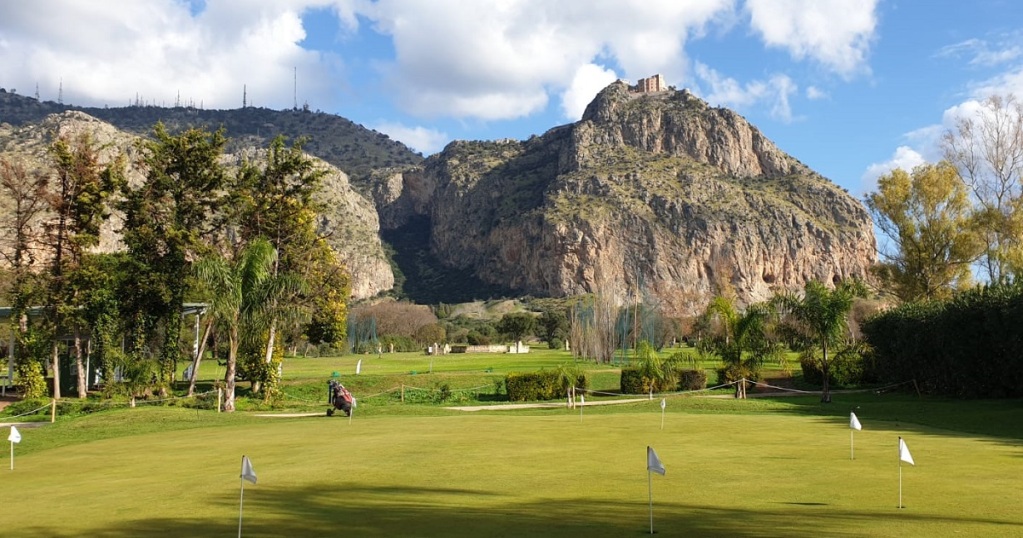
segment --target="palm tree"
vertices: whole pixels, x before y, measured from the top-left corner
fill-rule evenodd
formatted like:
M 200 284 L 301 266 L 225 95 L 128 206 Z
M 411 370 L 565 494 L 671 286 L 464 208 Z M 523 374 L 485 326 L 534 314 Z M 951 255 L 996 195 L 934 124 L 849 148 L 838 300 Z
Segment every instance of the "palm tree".
M 821 403 L 831 403 L 829 383 L 831 361 L 829 357 L 829 351 L 841 343 L 847 333 L 849 313 L 856 297 L 864 295 L 865 290 L 862 284 L 856 281 L 842 281 L 832 291 L 819 281 L 811 281 L 806 284 L 803 297 L 781 296 L 780 303 L 788 308 L 788 314 L 796 324 L 798 329 L 810 338 L 814 346 L 820 348 L 819 364 L 822 372 L 822 388 Z
M 768 359 L 783 361 L 784 356 L 779 345 L 772 336 L 770 328 L 773 311 L 767 303 L 752 304 L 743 312 L 739 313 L 728 299 L 717 296 L 708 306 L 705 316 L 710 320 L 718 322 L 718 334 L 710 343 L 712 351 L 721 357 L 724 367 L 721 371 L 726 382 L 734 382 L 757 378 L 764 362 Z M 739 383 L 736 387 L 736 398 L 745 398 L 745 383 Z
M 278 253 L 269 242 L 263 239 L 257 239 L 251 243 L 231 261 L 221 256 L 213 256 L 202 259 L 195 266 L 196 277 L 208 293 L 209 312 L 218 327 L 226 333 L 228 341 L 228 358 L 225 379 L 226 396 L 223 409 L 230 412 L 235 410 L 235 393 L 238 351 L 241 338 L 243 322 L 253 319 L 267 298 L 266 290 L 272 278 L 272 271 Z

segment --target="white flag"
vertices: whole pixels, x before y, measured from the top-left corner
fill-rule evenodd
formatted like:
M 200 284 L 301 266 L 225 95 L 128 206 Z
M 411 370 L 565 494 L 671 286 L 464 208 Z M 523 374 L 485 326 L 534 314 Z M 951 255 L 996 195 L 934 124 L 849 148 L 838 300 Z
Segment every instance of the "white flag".
M 8 439 L 11 443 L 20 443 L 21 439 L 21 435 L 15 426 L 12 425 Z
M 648 446 L 647 453 L 647 458 L 648 462 L 647 467 L 648 471 L 654 472 L 664 476 L 666 471 L 662 463 L 656 454 L 652 447 Z
M 904 440 L 900 436 L 899 441 L 899 457 L 900 461 L 903 461 L 915 466 L 914 460 L 913 459 Z
M 666 401 L 663 397 L 660 404 L 661 409 L 664 410 L 666 406 Z
M 584 395 L 580 395 L 580 404 L 585 404 L 585 397 Z
M 856 430 L 862 430 L 862 426 L 860 422 L 854 412 L 850 412 L 850 428 Z
M 257 477 L 254 470 L 250 460 L 247 456 L 243 456 L 242 465 L 241 478 L 255 484 L 257 483 Z

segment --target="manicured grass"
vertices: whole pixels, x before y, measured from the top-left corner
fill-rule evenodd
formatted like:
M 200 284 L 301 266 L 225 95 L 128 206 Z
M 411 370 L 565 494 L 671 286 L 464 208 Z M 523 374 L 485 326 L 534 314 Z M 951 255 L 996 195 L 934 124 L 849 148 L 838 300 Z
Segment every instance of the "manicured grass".
M 0 457 L 4 527 L 13 536 L 38 537 L 233 536 L 237 533 L 240 459 L 244 453 L 252 459 L 260 483 L 246 484 L 244 536 L 635 536 L 649 533 L 645 446 L 655 447 L 668 473 L 653 477 L 654 521 L 658 536 L 1018 536 L 1022 534 L 1023 406 L 1020 402 L 950 402 L 903 395 L 838 395 L 829 407 L 810 397 L 746 400 L 669 397 L 663 431 L 659 399 L 635 404 L 579 410 L 554 409 L 468 413 L 427 406 L 363 403 L 351 421 L 343 417 L 269 418 L 175 408 L 118 409 L 22 431 L 23 442 L 16 447 L 16 470 L 9 471 L 9 451 Z M 903 509 L 898 509 L 897 437 L 904 436 L 918 465 L 903 467 Z M 848 409 L 855 407 L 865 429 L 855 436 L 856 460 L 849 460 Z M 408 408 L 429 408 L 434 416 L 407 415 Z

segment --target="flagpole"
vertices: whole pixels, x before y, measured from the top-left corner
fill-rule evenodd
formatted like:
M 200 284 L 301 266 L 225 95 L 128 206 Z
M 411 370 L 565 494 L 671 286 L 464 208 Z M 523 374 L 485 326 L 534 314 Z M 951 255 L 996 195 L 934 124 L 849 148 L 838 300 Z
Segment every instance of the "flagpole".
M 850 459 L 854 461 L 854 431 L 851 427 L 850 430 Z
M 238 533 L 238 537 L 241 538 L 242 532 L 243 503 L 244 491 L 244 476 L 240 476 L 240 503 L 239 516 Z M 244 455 L 243 460 L 244 462 Z
M 652 473 L 648 468 L 648 481 L 649 503 L 650 531 L 650 534 L 654 534 L 653 522 L 652 507 Z
M 900 457 L 899 466 L 899 508 L 901 509 L 903 508 L 902 499 L 902 472 L 901 459 Z
M 14 468 L 14 442 L 12 441 L 10 442 L 11 452 L 11 461 L 10 468 L 13 472 Z

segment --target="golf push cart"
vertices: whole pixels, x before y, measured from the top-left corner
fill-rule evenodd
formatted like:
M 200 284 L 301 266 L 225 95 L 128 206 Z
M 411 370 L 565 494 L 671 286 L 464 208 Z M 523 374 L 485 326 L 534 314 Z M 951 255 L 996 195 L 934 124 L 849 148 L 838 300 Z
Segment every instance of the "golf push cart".
M 340 410 L 344 412 L 346 416 L 350 416 L 353 403 L 353 398 L 350 392 L 345 388 L 341 382 L 335 379 L 331 379 L 328 383 L 328 404 L 333 406 L 327 410 L 327 416 L 333 416 L 335 410 Z

